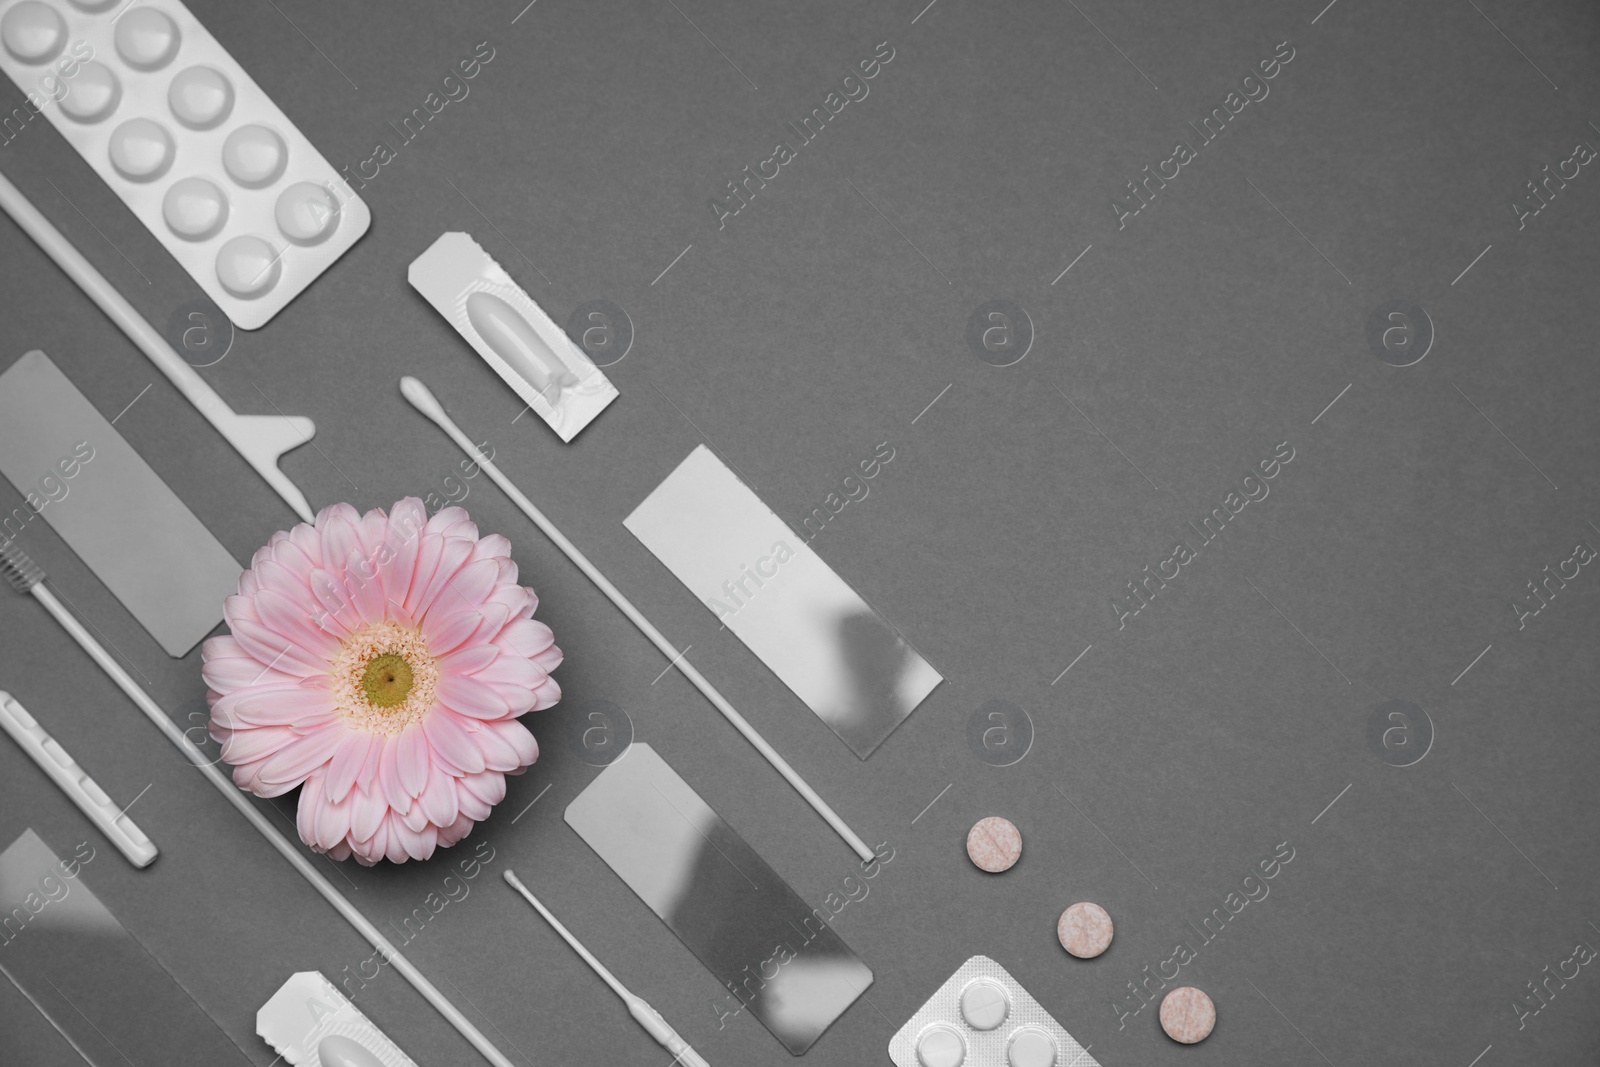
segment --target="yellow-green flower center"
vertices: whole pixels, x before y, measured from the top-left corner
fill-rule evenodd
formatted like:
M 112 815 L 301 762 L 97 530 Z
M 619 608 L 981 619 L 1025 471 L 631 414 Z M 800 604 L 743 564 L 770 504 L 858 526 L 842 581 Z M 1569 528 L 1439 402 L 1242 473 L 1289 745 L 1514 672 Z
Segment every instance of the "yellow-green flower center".
M 362 689 L 369 703 L 379 708 L 390 708 L 404 701 L 412 690 L 413 674 L 410 664 L 404 657 L 394 653 L 385 653 L 368 662 L 362 678 Z
M 408 725 L 422 721 L 434 707 L 439 668 L 420 630 L 386 620 L 369 626 L 348 638 L 331 662 L 330 687 L 334 702 L 349 726 L 390 737 L 398 736 Z

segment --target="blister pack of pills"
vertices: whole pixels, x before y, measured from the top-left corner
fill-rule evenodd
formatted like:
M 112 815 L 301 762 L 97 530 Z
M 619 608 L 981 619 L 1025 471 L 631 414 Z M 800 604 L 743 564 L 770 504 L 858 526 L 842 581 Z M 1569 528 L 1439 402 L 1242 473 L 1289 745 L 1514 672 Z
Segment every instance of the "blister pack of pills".
M 418 1067 L 415 1063 L 318 971 L 296 972 L 257 1013 L 257 1032 L 290 1067 Z
M 887 1050 L 895 1067 L 1098 1067 L 1096 1060 L 1000 964 L 980 954 L 967 960 L 892 1038 Z
M 364 234 L 371 222 L 368 208 L 318 151 L 183 4 L 175 0 L 130 3 L 107 0 L 0 0 L 0 67 L 26 94 L 30 112 L 45 115 L 240 329 L 260 328 Z
M 408 281 L 443 316 L 514 391 L 567 443 L 617 397 L 618 391 L 550 317 L 468 233 L 446 232 L 409 266 Z

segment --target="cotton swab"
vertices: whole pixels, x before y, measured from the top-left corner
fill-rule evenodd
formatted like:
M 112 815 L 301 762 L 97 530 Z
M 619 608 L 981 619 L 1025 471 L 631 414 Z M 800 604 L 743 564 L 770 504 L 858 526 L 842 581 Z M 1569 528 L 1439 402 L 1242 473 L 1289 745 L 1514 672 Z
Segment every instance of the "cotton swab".
M 599 570 L 459 428 L 425 384 L 408 375 L 401 380 L 401 392 L 414 407 L 438 425 L 572 561 L 767 760 L 856 853 L 863 863 L 874 860 L 874 852 L 731 704 Z
M 685 1067 L 710 1067 L 707 1063 L 665 1020 L 661 1015 L 642 998 L 631 992 L 588 950 L 518 878 L 512 870 L 505 870 L 504 879 L 531 904 L 569 945 L 626 1004 L 631 1015 L 665 1049 L 674 1053 L 674 1064 L 681 1064 Z
M 17 591 L 31 594 L 116 684 L 209 781 L 339 914 L 495 1067 L 513 1067 L 513 1063 L 470 1022 L 397 948 L 313 866 L 310 860 L 273 827 L 267 818 L 197 745 L 190 741 L 163 709 L 158 706 L 44 584 L 44 572 L 10 541 L 0 544 L 0 571 Z

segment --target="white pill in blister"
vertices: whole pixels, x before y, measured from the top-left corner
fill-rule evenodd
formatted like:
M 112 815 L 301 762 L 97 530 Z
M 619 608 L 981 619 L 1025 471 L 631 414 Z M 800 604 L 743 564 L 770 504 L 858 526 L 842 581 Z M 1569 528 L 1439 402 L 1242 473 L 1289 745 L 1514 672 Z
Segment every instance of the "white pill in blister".
M 155 8 L 146 6 L 136 8 L 122 15 L 116 22 L 114 37 L 115 48 L 120 57 L 131 66 L 141 70 L 156 70 L 170 62 L 178 50 L 180 39 L 179 29 L 169 15 Z
M 163 217 L 171 231 L 184 239 L 195 241 L 206 240 L 216 235 L 225 223 L 229 212 L 229 202 L 220 188 L 209 180 L 197 177 L 188 177 L 175 182 L 167 191 L 163 200 Z
M 965 1021 L 975 1029 L 982 1031 L 993 1030 L 1003 1022 L 1009 1014 L 1010 1002 L 1004 988 L 998 983 L 989 979 L 978 979 L 963 989 L 960 1000 L 960 1010 Z
M 339 203 L 329 189 L 314 182 L 304 181 L 291 184 L 278 198 L 275 208 L 275 218 L 279 229 L 290 240 L 301 245 L 312 245 L 320 242 L 333 233 L 338 223 Z
M 1012 1036 L 1007 1049 L 1007 1062 L 1010 1067 L 1054 1067 L 1058 1053 L 1057 1044 L 1051 1035 L 1040 1029 L 1024 1028 Z
M 966 1049 L 965 1042 L 961 1035 L 951 1027 L 943 1024 L 938 1024 L 926 1030 L 917 1040 L 916 1053 L 920 1067 L 959 1067 L 965 1061 Z
M 261 188 L 271 184 L 283 174 L 287 160 L 287 148 L 282 137 L 273 130 L 258 124 L 249 124 L 238 128 L 228 135 L 222 150 L 222 161 L 225 170 L 233 180 L 248 188 Z
M 208 129 L 221 123 L 231 112 L 234 101 L 234 91 L 232 85 L 222 73 L 210 67 L 194 66 L 177 73 L 168 89 L 168 101 L 173 114 L 183 124 L 194 129 Z
M 7 52 L 22 62 L 37 64 L 48 62 L 61 52 L 66 40 L 66 26 L 60 15 L 52 8 L 38 0 L 24 0 L 8 10 L 0 21 L 0 38 Z
M 91 123 L 103 120 L 115 110 L 121 100 L 121 85 L 115 74 L 99 61 L 90 60 L 83 63 L 79 71 L 70 81 L 70 90 L 60 99 L 59 106 L 64 114 L 81 123 Z
M 256 236 L 246 235 L 232 238 L 217 253 L 216 270 L 219 281 L 227 291 L 242 299 L 259 297 L 271 289 L 281 276 L 281 265 L 278 252 L 268 241 Z
M 133 118 L 122 123 L 112 132 L 108 150 L 112 164 L 119 174 L 133 181 L 150 181 L 166 173 L 174 158 L 175 148 L 171 134 L 158 123 L 146 118 Z

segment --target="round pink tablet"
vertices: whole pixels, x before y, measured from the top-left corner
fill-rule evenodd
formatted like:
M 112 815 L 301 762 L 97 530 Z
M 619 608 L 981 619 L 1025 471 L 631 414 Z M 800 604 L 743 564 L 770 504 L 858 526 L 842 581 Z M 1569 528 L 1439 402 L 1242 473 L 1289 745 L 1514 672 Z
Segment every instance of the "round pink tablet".
M 1161 1026 L 1168 1036 L 1179 1043 L 1192 1044 L 1205 1039 L 1213 1030 L 1216 1020 L 1215 1006 L 1209 996 L 1197 988 L 1185 986 L 1173 990 L 1163 999 L 1160 1009 Z
M 1097 957 L 1109 947 L 1113 936 L 1113 923 L 1108 913 L 1099 905 L 1089 902 L 1079 902 L 1068 907 L 1061 915 L 1058 921 L 1057 932 L 1060 943 L 1068 952 L 1078 958 L 1087 959 Z
M 1007 819 L 995 816 L 982 819 L 972 827 L 967 836 L 966 847 L 970 859 L 979 868 L 990 873 L 1001 873 L 1011 868 L 1019 860 L 1022 850 L 1022 840 L 1018 828 Z

